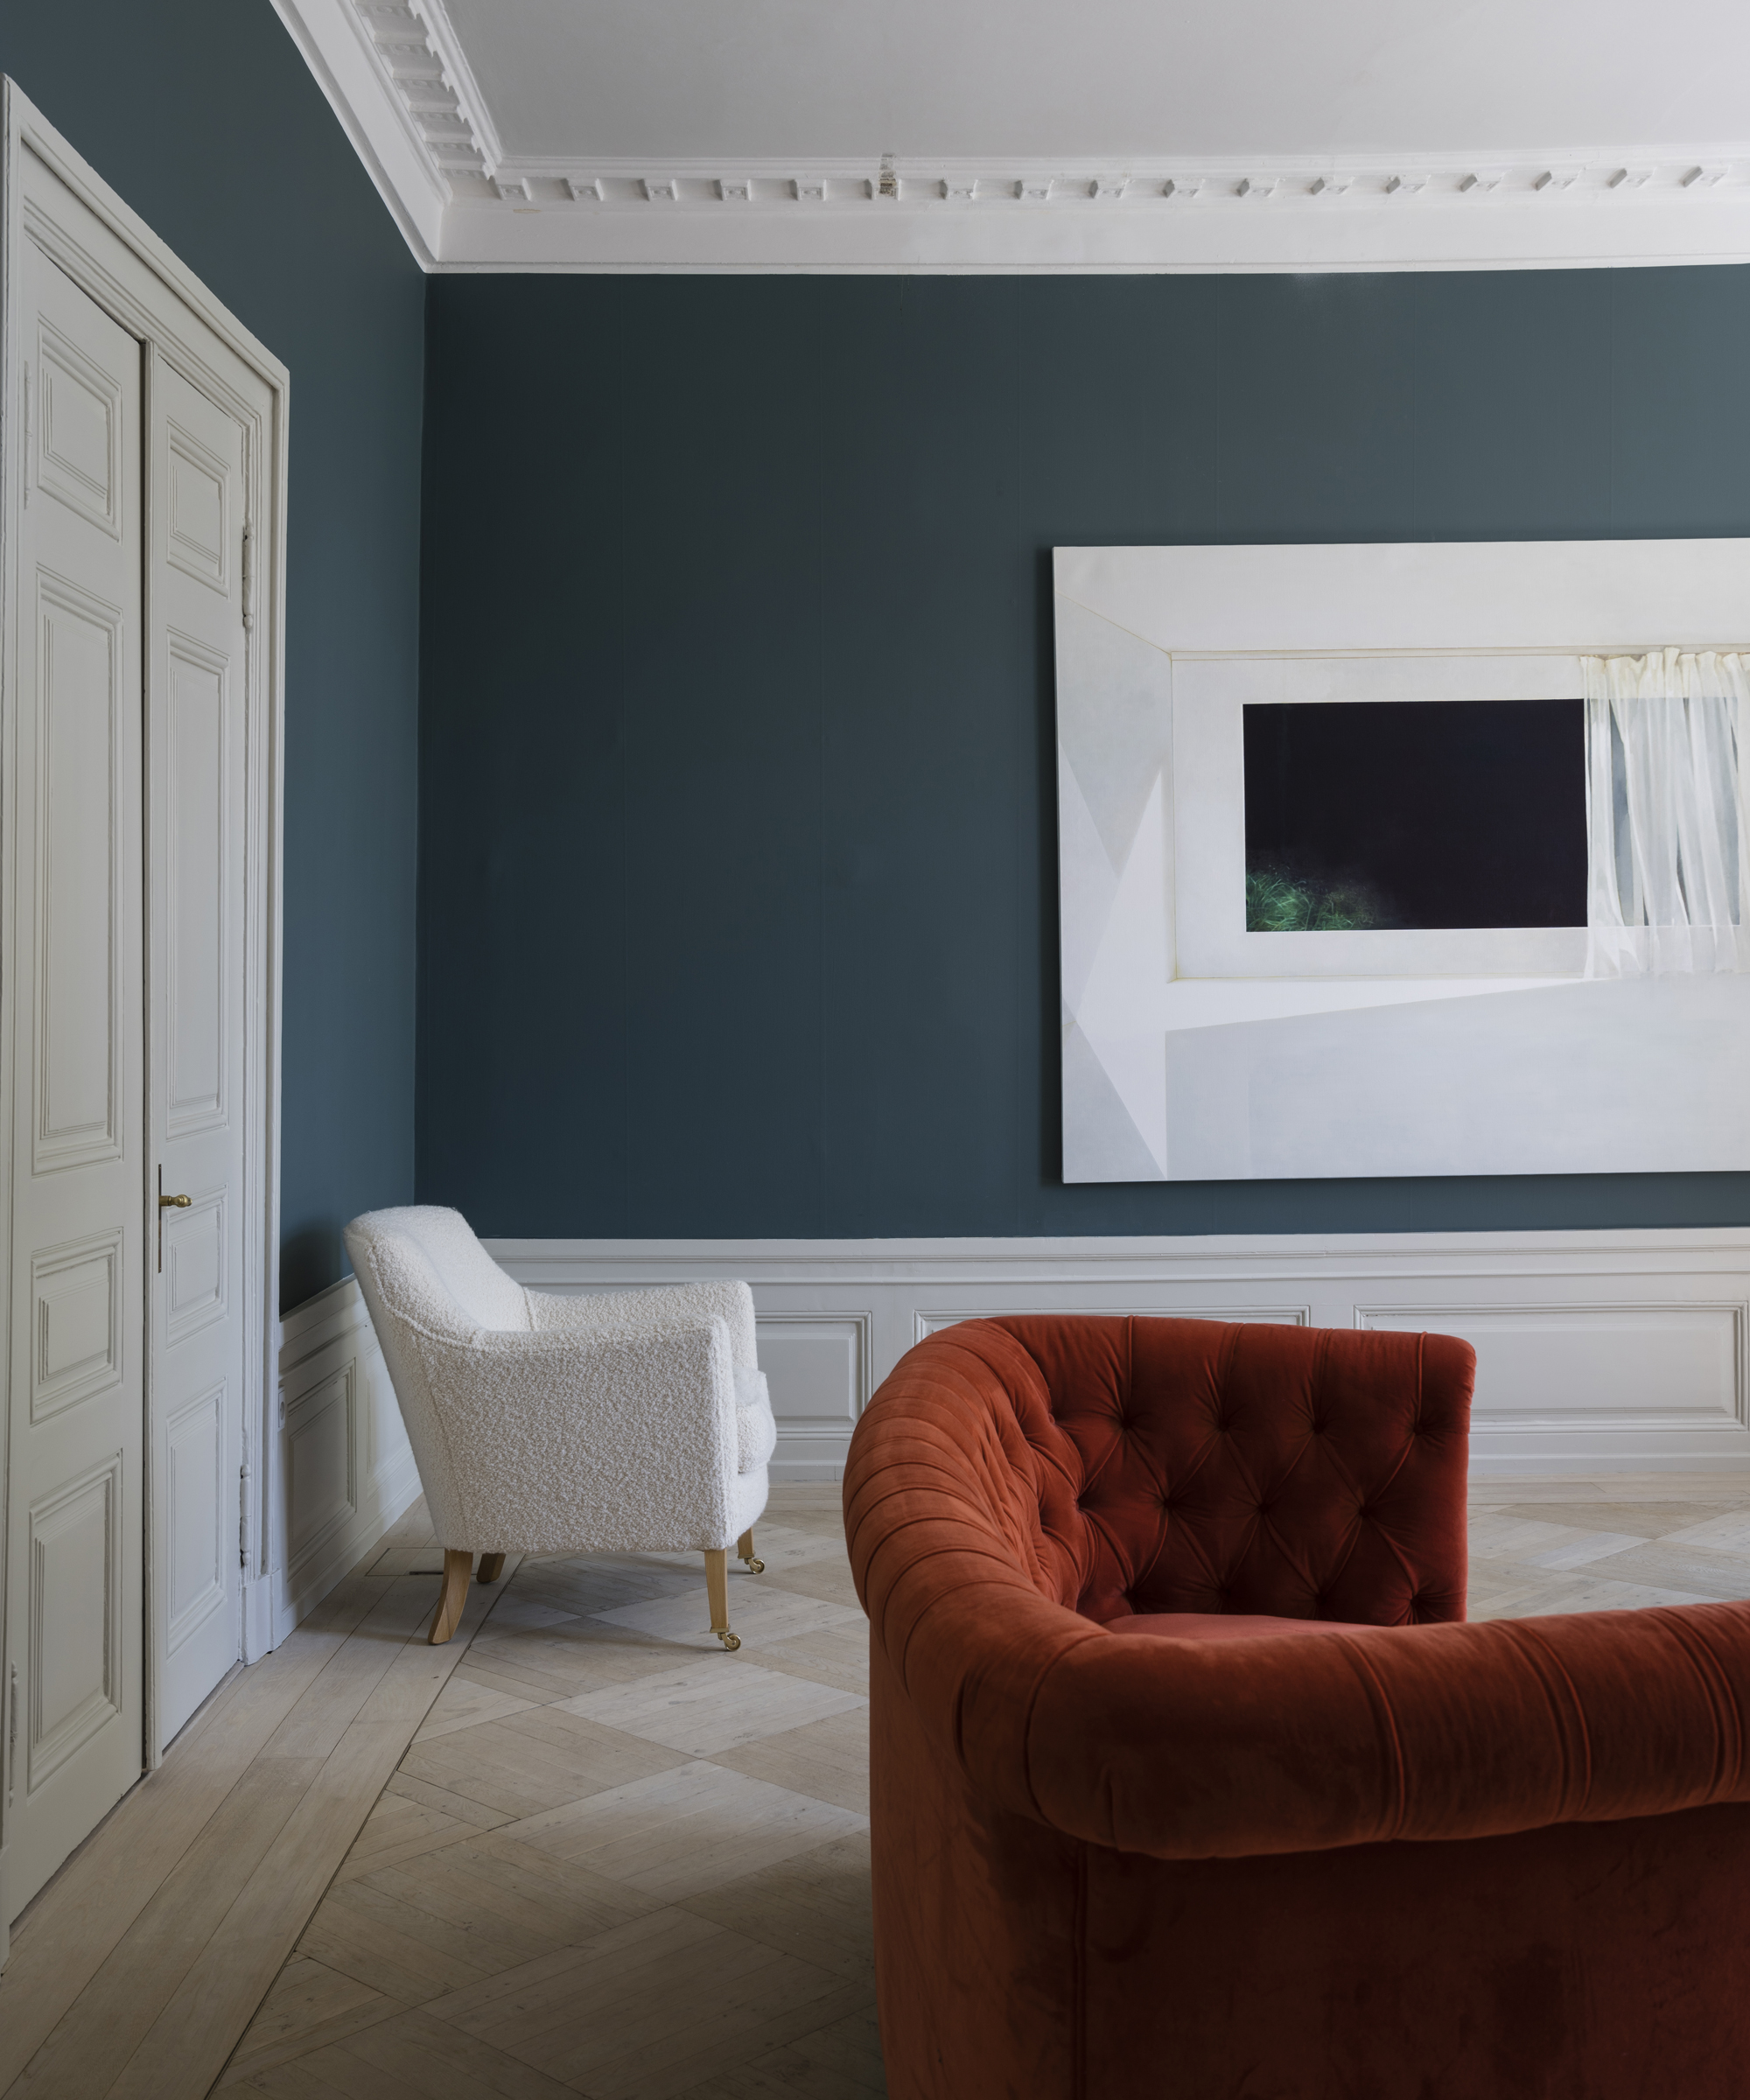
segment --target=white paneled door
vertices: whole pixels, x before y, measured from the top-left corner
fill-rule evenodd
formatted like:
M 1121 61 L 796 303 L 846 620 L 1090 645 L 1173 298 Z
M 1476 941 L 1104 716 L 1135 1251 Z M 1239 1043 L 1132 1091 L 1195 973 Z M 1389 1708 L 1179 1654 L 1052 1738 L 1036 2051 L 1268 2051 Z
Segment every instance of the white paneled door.
M 144 1296 L 145 1162 L 144 1080 L 142 663 L 144 567 L 140 345 L 32 246 L 21 271 L 29 404 L 20 550 L 17 747 L 4 814 L 13 827 L 12 1179 L 9 1639 L 9 1887 L 15 1902 L 38 1885 L 140 1774 L 143 1736 Z
M 18 466 L 12 747 L 0 799 L 11 971 L 0 990 L 10 1093 L 10 1328 L 4 1630 L 8 1703 L 0 1931 L 173 1737 L 243 1653 L 244 1558 L 251 1549 L 249 1431 L 261 1438 L 261 1340 L 268 1212 L 261 1139 L 267 1075 L 261 864 L 268 802 L 250 554 L 274 402 L 269 385 L 57 179 L 25 160 L 26 229 L 10 284 Z
M 158 1594 L 154 1620 L 164 1630 L 157 1732 L 167 1741 L 240 1654 L 242 1482 L 244 1119 L 243 899 L 248 678 L 247 433 L 239 416 L 208 397 L 155 352 L 150 370 L 147 862 L 148 1119 L 154 1170 L 150 1347 Z

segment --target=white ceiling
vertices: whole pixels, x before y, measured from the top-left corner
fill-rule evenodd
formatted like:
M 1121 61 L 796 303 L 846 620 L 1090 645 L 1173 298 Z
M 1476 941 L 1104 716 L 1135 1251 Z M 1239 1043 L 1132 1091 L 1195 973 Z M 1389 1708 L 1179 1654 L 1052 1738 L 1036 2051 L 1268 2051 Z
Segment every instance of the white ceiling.
M 536 159 L 844 157 L 1162 158 L 1167 157 L 1496 150 L 1729 138 L 1742 133 L 1750 59 L 1750 8 L 1735 0 L 1478 0 L 1452 6 L 1400 0 L 447 0 L 447 10 L 507 156 Z
M 897 0 L 861 6 L 803 0 L 275 0 L 425 262 L 441 268 L 1143 269 L 1410 267 L 1731 259 L 1750 256 L 1750 9 L 1733 0 Z

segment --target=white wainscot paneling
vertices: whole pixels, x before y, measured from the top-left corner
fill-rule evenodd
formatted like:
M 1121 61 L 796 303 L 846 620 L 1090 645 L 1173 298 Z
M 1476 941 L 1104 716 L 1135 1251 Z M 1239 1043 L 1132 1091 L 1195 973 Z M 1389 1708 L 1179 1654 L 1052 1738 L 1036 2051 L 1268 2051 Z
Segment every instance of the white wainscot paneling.
M 788 1480 L 833 1480 L 840 1476 L 850 1433 L 870 1395 L 872 1314 L 865 1311 L 823 1314 L 766 1312 L 756 1316 L 760 1366 L 766 1376 L 778 1433 L 771 1469 L 774 1478 Z
M 1509 1461 L 1557 1460 L 1580 1436 L 1595 1456 L 1639 1467 L 1652 1446 L 1670 1463 L 1704 1464 L 1722 1455 L 1741 1462 L 1747 1435 L 1744 1368 L 1745 1305 L 1741 1301 L 1606 1303 L 1592 1300 L 1490 1305 L 1362 1307 L 1360 1322 L 1368 1327 L 1458 1334 L 1473 1344 L 1479 1358 L 1472 1435 L 1479 1453 L 1516 1471 Z
M 1474 1474 L 1539 1477 L 1616 1471 L 1750 1469 L 1750 1228 L 1698 1230 L 1244 1237 L 770 1242 L 491 1242 L 492 1252 L 510 1272 L 535 1289 L 581 1290 L 653 1286 L 711 1276 L 742 1276 L 754 1289 L 760 1354 L 780 1428 L 773 1477 L 794 1480 L 838 1478 L 858 1414 L 904 1352 L 927 1335 L 964 1319 L 1012 1313 L 1137 1314 L 1456 1334 L 1479 1352 L 1471 1461 Z
M 283 1638 L 368 1551 L 419 1493 L 417 1474 L 383 1360 L 356 1284 L 348 1278 L 286 1316 L 281 1329 L 278 1414 L 280 1494 L 273 1535 L 274 1639 Z

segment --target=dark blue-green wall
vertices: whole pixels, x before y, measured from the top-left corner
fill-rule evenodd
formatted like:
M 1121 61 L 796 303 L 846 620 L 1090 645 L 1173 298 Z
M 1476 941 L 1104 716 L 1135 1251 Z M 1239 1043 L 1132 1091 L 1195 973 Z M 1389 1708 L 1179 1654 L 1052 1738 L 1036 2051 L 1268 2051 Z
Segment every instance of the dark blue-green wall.
M 412 1192 L 418 547 L 424 291 L 423 275 L 269 0 L 0 0 L 0 67 L 291 372 L 284 864 L 282 1305 L 291 1306 L 344 1272 L 340 1227 L 360 1208 L 408 1199 Z
M 1750 1210 L 1746 1175 L 1064 1187 L 1060 1180 L 1048 550 L 1055 543 L 1690 536 L 1750 534 L 1750 270 L 1148 279 L 438 277 L 429 285 L 424 535 L 418 1191 L 500 1235 L 879 1235 L 1442 1228 L 1743 1222 Z

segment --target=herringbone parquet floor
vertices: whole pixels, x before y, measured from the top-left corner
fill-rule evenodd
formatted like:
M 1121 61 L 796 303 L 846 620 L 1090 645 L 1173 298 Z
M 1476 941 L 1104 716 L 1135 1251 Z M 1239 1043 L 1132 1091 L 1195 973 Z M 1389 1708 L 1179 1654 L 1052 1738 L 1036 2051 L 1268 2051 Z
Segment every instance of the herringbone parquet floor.
M 732 1621 L 745 1645 L 725 1655 L 710 1634 L 699 1556 L 525 1559 L 469 1647 L 242 2042 L 220 2085 L 298 2099 L 459 2100 L 461 2096 L 609 2100 L 846 2100 L 885 2090 L 873 2013 L 866 1827 L 866 1626 L 850 1583 L 836 1488 L 780 1488 L 755 1536 L 765 1574 L 732 1574 Z M 435 1565 L 430 1549 L 399 1547 L 385 1575 Z
M 885 2090 L 873 2010 L 866 1834 L 866 1632 L 846 1566 L 836 1488 L 784 1487 L 757 1535 L 767 1573 L 732 1578 L 732 1618 L 746 1645 L 728 1656 L 709 1638 L 697 1557 L 528 1560 L 517 1566 L 417 1735 L 234 2056 L 220 2089 L 316 2100 L 852 2100 Z M 1750 1480 L 1668 1474 L 1546 1483 L 1478 1482 L 1472 1495 L 1472 1613 L 1477 1619 L 1750 1596 Z M 373 1574 L 400 1576 L 435 1564 L 403 1527 Z

